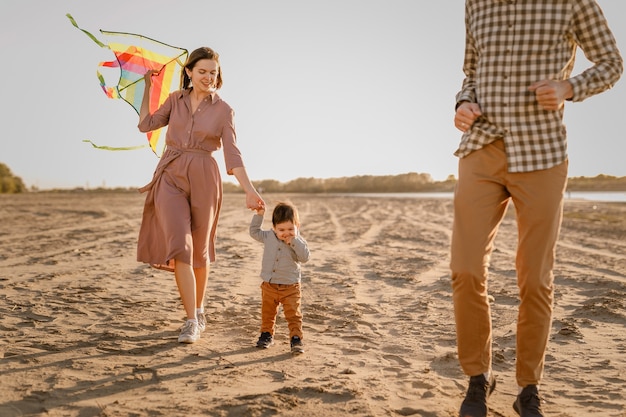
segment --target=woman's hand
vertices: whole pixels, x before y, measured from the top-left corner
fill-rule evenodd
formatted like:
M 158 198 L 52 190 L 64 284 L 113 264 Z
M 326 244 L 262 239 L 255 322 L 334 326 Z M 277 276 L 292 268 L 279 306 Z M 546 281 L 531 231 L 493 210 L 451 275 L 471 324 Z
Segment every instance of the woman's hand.
M 259 194 L 254 190 L 246 193 L 246 205 L 248 209 L 257 211 L 260 210 L 265 210 L 265 203 Z
M 265 209 L 265 203 L 252 184 L 244 167 L 236 167 L 232 169 L 232 173 L 237 179 L 240 185 L 244 190 L 246 194 L 246 207 L 251 210 Z
M 152 76 L 157 75 L 161 72 L 160 71 L 154 70 L 148 70 L 144 75 L 144 79 L 146 86 L 146 88 L 149 88 L 152 84 Z

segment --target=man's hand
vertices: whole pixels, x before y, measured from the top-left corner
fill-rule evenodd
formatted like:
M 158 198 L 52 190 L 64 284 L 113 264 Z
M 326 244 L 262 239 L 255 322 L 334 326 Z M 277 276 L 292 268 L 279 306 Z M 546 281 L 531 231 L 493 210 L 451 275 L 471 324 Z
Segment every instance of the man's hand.
M 553 111 L 561 109 L 565 100 L 573 97 L 573 90 L 571 84 L 565 80 L 558 81 L 552 80 L 543 80 L 530 85 L 528 89 L 530 92 L 534 92 L 538 104 L 545 110 Z
M 463 102 L 457 108 L 454 120 L 455 126 L 458 129 L 463 132 L 467 131 L 478 117 L 480 117 L 482 114 L 480 107 L 477 103 Z

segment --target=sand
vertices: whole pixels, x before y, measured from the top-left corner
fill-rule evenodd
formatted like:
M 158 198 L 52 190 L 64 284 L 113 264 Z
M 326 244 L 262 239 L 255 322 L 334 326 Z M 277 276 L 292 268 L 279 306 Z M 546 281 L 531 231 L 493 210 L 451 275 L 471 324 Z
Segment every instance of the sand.
M 0 417 L 27 416 L 256 416 L 456 416 L 468 382 L 457 362 L 448 266 L 451 219 L 451 199 L 384 198 L 313 195 L 264 195 L 270 208 L 278 199 L 289 199 L 301 209 L 302 233 L 310 245 L 312 260 L 303 266 L 303 305 L 306 354 L 291 357 L 286 324 L 280 312 L 275 345 L 265 351 L 255 348 L 260 322 L 260 264 L 262 247 L 247 235 L 251 212 L 245 209 L 243 195 L 226 194 L 218 235 L 218 259 L 211 272 L 206 303 L 208 328 L 199 342 L 191 345 L 178 344 L 177 338 L 184 316 L 172 274 L 135 262 L 135 247 L 144 196 L 130 192 L 94 193 L 67 192 L 0 196 Z M 626 204 L 568 200 L 557 252 L 555 310 L 542 389 L 546 416 L 626 416 Z M 514 266 L 516 235 L 514 209 L 510 209 L 501 227 L 492 260 L 490 291 L 493 297 L 494 367 L 499 384 L 490 401 L 490 416 L 515 416 L 511 406 L 515 395 L 515 328 L 518 300 Z

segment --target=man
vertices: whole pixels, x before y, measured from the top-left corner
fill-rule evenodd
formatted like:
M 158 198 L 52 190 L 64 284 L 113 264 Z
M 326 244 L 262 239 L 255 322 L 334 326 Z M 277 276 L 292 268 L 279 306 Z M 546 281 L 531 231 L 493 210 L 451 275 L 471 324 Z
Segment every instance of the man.
M 456 99 L 455 126 L 464 133 L 456 154 L 459 158 L 459 178 L 455 192 L 453 229 L 451 247 L 451 270 L 459 359 L 462 369 L 470 378 L 468 390 L 460 409 L 460 417 L 487 416 L 487 399 L 497 384 L 491 368 L 492 329 L 487 290 L 487 279 L 489 260 L 497 230 L 510 200 L 515 206 L 519 233 L 516 266 L 520 300 L 517 329 L 516 378 L 519 389 L 514 405 L 515 411 L 523 417 L 542 416 L 538 387 L 543 373 L 545 352 L 552 322 L 554 253 L 562 217 L 562 202 L 567 179 L 566 131 L 562 121 L 565 100 L 577 102 L 608 89 L 621 77 L 623 61 L 603 13 L 595 0 L 465 0 L 466 45 L 463 69 L 466 77 Z M 571 77 L 577 46 L 582 49 L 592 65 L 580 74 Z

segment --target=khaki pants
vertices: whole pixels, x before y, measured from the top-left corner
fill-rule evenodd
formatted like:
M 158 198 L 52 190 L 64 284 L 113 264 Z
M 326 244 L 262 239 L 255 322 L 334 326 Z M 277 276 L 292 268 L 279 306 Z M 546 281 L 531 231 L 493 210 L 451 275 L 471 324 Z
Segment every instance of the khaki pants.
M 518 242 L 516 260 L 517 282 L 521 301 L 519 305 L 516 344 L 516 376 L 519 387 L 539 383 L 543 372 L 545 352 L 552 322 L 554 253 L 562 218 L 563 195 L 567 180 L 567 161 L 553 168 L 526 173 L 508 173 L 503 142 L 499 140 L 459 160 L 459 176 L 454 199 L 454 220 L 451 247 L 451 264 L 453 296 L 456 324 L 459 361 L 464 372 L 471 376 L 487 372 L 491 367 L 492 329 L 487 280 L 489 263 L 495 237 L 509 201 L 513 201 L 516 211 L 518 230 Z
M 289 337 L 297 336 L 303 340 L 302 323 L 301 302 L 301 291 L 300 284 L 273 284 L 264 281 L 261 285 L 262 295 L 262 317 L 261 332 L 268 332 L 274 336 L 276 318 L 278 311 L 279 305 L 282 304 L 285 318 L 288 324 L 289 332 Z

